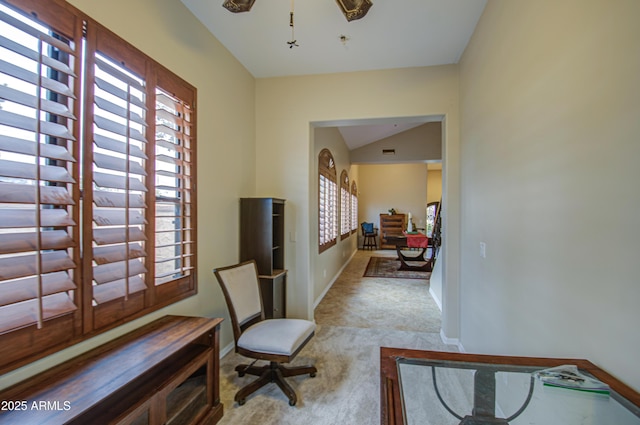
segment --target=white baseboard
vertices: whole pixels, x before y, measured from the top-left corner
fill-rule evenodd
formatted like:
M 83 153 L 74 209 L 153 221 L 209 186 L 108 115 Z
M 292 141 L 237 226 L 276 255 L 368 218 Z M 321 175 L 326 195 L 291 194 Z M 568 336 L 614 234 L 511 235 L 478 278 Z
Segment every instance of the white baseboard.
M 432 289 L 431 287 L 429 290 L 429 292 L 430 294 L 433 299 L 437 305 L 440 311 L 442 312 L 442 304 L 441 300 L 440 300 Z
M 352 254 L 350 257 L 343 265 L 333 277 L 322 293 L 314 302 L 314 309 L 316 308 L 330 289 L 337 279 L 353 258 L 357 252 L 357 248 Z
M 220 359 L 221 359 L 230 352 L 234 349 L 234 343 L 233 341 L 224 347 L 220 350 L 220 356 L 219 354 Z
M 445 344 L 450 345 L 454 345 L 458 348 L 459 352 L 464 353 L 466 352 L 462 344 L 459 339 L 460 338 L 450 338 L 445 335 L 443 330 L 441 328 L 440 335 L 441 339 Z

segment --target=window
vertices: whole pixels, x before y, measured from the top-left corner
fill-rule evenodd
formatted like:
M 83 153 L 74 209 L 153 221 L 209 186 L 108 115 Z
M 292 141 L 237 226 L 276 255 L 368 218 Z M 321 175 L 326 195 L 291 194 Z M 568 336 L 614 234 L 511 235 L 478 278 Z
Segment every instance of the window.
M 346 170 L 343 170 L 341 174 L 340 193 L 341 222 L 341 239 L 344 239 L 350 236 L 351 224 L 351 207 L 349 178 Z
M 61 1 L 36 2 L 11 0 L 18 8 L 0 4 L 0 249 L 0 371 L 11 369 L 196 293 L 195 270 L 195 89 L 130 45 L 71 6 Z
M 357 190 L 357 186 L 355 181 L 353 181 L 351 187 L 351 234 L 356 233 L 358 228 L 358 203 Z
M 337 174 L 333 157 L 328 149 L 323 149 L 319 155 L 319 234 L 319 253 L 336 244 L 337 236 Z

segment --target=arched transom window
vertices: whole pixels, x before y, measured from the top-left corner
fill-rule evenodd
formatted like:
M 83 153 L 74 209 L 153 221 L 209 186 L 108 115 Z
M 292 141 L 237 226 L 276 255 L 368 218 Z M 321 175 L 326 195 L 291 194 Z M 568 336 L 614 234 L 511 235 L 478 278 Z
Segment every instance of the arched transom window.
M 335 162 L 331 153 L 328 149 L 323 149 L 319 155 L 319 167 L 318 165 L 319 181 L 318 193 L 319 199 L 318 206 L 319 210 L 318 214 L 319 220 L 319 253 L 336 244 L 337 234 L 337 174 L 335 166 Z

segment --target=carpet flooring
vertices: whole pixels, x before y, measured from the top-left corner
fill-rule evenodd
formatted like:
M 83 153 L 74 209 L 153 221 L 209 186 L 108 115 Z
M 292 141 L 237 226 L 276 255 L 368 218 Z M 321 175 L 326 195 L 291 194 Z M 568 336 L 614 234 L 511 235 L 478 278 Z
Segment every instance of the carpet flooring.
M 369 262 L 368 256 L 357 255 L 336 281 L 315 310 L 315 319 L 318 324 L 346 327 L 368 328 L 439 333 L 441 328 L 441 317 L 439 309 L 429 293 L 429 283 L 427 279 L 407 279 L 362 277 L 362 272 Z M 393 262 L 395 257 L 387 257 Z
M 220 424 L 326 425 L 343 424 L 375 424 L 380 422 L 379 350 L 381 346 L 448 351 L 457 351 L 455 347 L 445 345 L 440 338 L 440 312 L 428 292 L 428 280 L 410 279 L 364 278 L 363 273 L 371 255 L 391 255 L 390 251 L 358 251 L 315 310 L 316 335 L 297 356 L 292 365 L 314 364 L 319 369 L 316 377 L 303 376 L 287 378 L 299 397 L 295 407 L 288 406 L 288 400 L 275 384 L 269 384 L 250 396 L 244 406 L 239 406 L 233 400 L 235 392 L 254 378 L 247 375 L 241 378 L 234 372 L 234 366 L 247 360 L 232 351 L 222 359 L 220 374 L 221 398 L 224 405 L 224 415 Z

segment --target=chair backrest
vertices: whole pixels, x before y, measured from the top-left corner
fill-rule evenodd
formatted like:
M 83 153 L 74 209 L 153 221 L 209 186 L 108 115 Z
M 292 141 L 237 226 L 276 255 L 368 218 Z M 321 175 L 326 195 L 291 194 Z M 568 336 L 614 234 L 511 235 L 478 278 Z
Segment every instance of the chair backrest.
M 374 229 L 374 227 L 373 223 L 363 222 L 362 224 L 361 222 L 361 227 L 363 234 L 372 233 L 373 233 Z
M 251 260 L 236 265 L 215 269 L 214 273 L 222 289 L 229 311 L 236 341 L 242 332 L 243 326 L 249 322 L 257 320 L 264 320 L 264 316 L 260 291 L 257 267 L 255 261 Z

